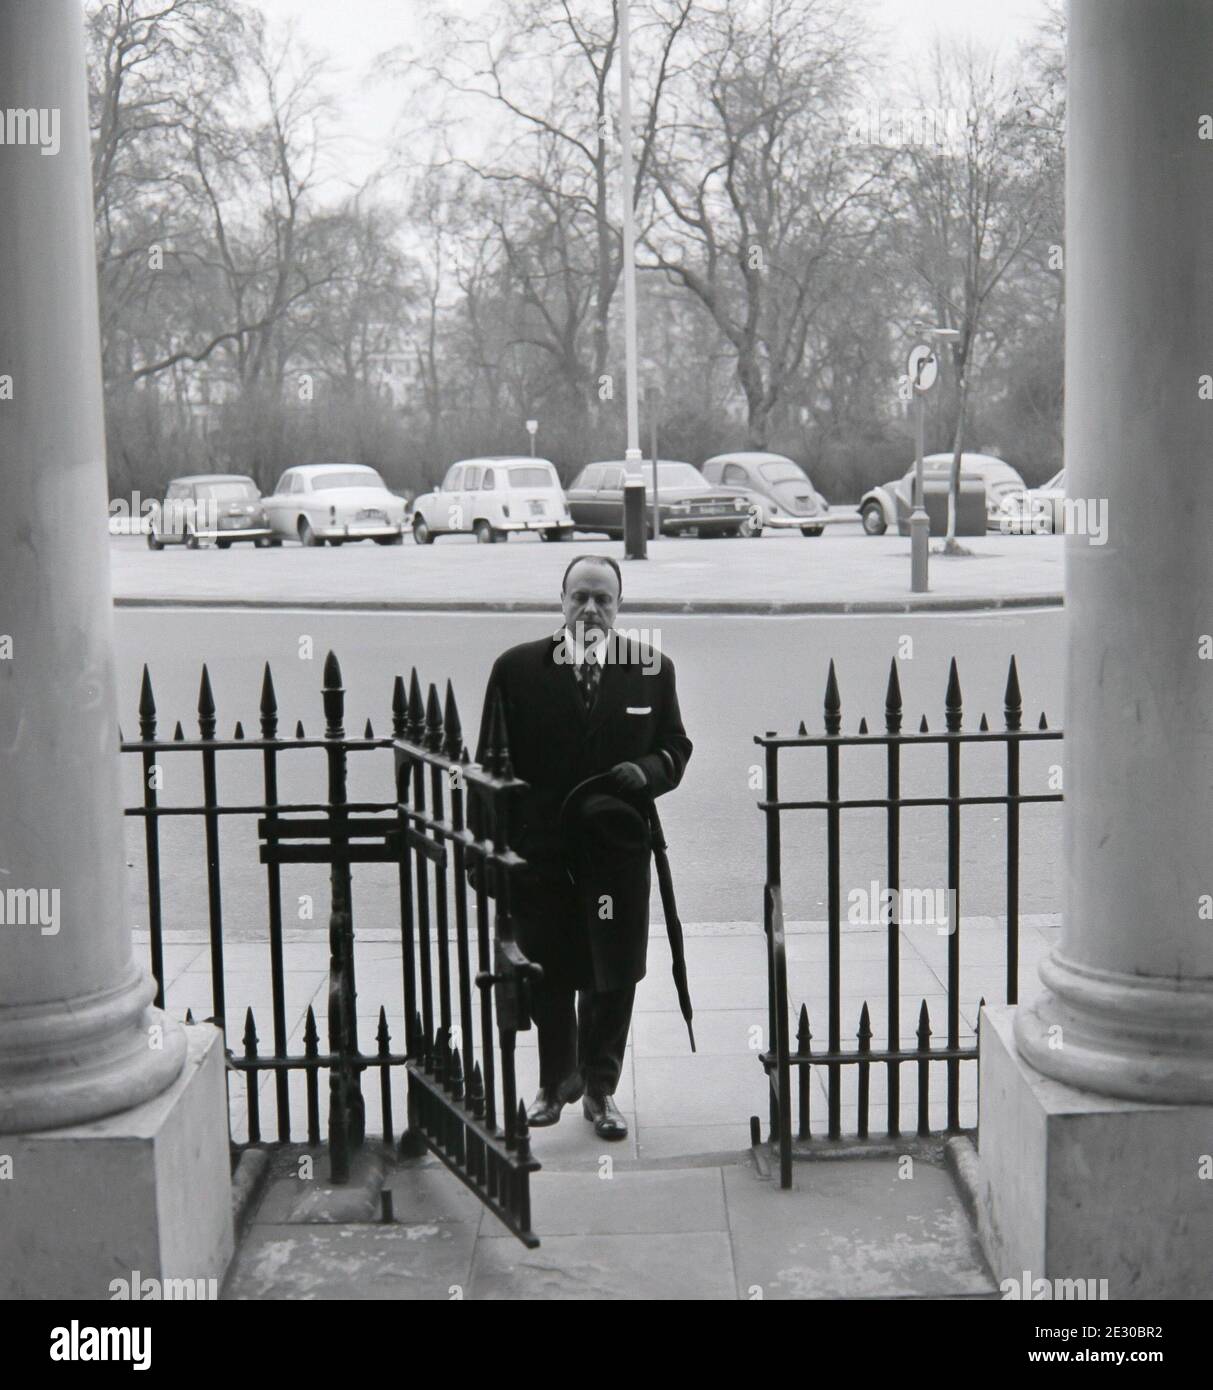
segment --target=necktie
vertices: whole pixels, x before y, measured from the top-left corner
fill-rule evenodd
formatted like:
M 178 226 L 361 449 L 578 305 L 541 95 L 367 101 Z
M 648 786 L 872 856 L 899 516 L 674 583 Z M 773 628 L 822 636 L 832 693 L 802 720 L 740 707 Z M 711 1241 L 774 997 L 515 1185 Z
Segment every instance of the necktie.
M 578 684 L 587 713 L 592 711 L 596 699 L 601 673 L 601 667 L 597 662 L 584 660 L 575 667 Z

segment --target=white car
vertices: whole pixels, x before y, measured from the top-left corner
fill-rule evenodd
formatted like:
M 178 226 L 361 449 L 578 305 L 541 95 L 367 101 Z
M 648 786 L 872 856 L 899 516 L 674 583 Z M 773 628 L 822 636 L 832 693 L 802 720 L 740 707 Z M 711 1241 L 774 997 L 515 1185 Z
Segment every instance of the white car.
M 962 488 L 966 479 L 970 485 L 979 482 L 985 489 L 986 529 L 999 529 L 1003 499 L 1014 493 L 1022 493 L 1025 487 L 1023 478 L 1013 467 L 995 456 L 979 453 L 963 452 L 961 456 Z M 912 504 L 915 467 L 912 463 L 904 476 L 885 485 L 871 489 L 861 498 L 860 512 L 865 534 L 882 535 L 891 526 L 905 534 Z M 951 451 L 924 456 L 924 485 L 928 492 L 946 490 L 952 463 Z
M 572 534 L 573 522 L 556 470 L 549 460 L 526 456 L 493 456 L 458 461 L 449 470 L 439 487 L 416 498 L 412 510 L 413 537 L 417 544 L 432 544 L 438 535 L 474 534 L 479 544 L 507 540 L 511 532 L 537 532 L 544 541 L 563 540 Z
M 340 545 L 347 541 L 371 539 L 382 545 L 399 545 L 402 539 L 407 507 L 406 500 L 390 491 L 377 471 L 365 465 L 343 463 L 300 465 L 285 470 L 273 493 L 262 500 L 273 533 L 276 537 L 298 539 L 303 546 Z
M 1065 473 L 1064 468 L 1042 486 L 1010 494 L 1003 499 L 1000 520 L 1000 530 L 1008 534 L 1061 534 L 1065 528 L 1064 506 L 1065 500 Z

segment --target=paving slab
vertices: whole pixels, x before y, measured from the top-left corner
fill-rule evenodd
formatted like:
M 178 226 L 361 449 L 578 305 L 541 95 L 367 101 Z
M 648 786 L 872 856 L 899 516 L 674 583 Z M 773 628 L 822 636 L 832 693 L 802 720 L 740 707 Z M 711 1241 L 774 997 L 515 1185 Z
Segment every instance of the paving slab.
M 460 1296 L 468 1286 L 478 1222 L 445 1220 L 412 1225 L 357 1224 L 326 1226 L 253 1224 L 241 1244 L 223 1292 L 224 1299 L 272 1299 L 446 1300 Z
M 550 1173 L 532 1183 L 532 1225 L 545 1239 L 569 1235 L 663 1234 L 727 1230 L 723 1187 L 719 1168 L 691 1168 L 665 1171 L 611 1170 L 605 1166 L 595 1173 Z
M 996 1293 L 996 1286 L 984 1262 L 960 1200 L 944 1167 L 919 1158 L 908 1168 L 893 1159 L 808 1161 L 794 1165 L 794 1188 L 787 1193 L 742 1167 L 723 1170 L 740 1297 L 771 1299 L 858 1299 L 974 1297 Z
M 721 1231 L 655 1235 L 641 1234 L 558 1236 L 545 1239 L 538 1250 L 528 1251 L 511 1238 L 483 1238 L 477 1243 L 470 1295 L 473 1299 L 545 1301 L 564 1300 L 609 1301 L 732 1300 L 736 1294 L 729 1235 Z

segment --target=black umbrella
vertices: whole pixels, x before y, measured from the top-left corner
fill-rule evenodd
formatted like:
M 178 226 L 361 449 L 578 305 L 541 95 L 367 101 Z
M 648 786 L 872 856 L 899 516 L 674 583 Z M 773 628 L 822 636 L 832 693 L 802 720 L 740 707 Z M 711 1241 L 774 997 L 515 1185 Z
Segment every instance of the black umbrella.
M 649 813 L 653 844 L 653 854 L 657 869 L 659 886 L 672 958 L 672 971 L 679 999 L 681 1011 L 687 1026 L 691 1049 L 694 1054 L 696 1048 L 692 1022 L 693 1010 L 688 987 L 682 924 L 678 913 L 664 834 L 655 803 L 650 802 Z
M 641 798 L 620 789 L 615 782 L 612 771 L 595 775 L 577 784 L 564 799 L 560 815 L 563 823 L 572 802 L 591 791 L 604 791 L 636 805 L 643 798 L 650 826 L 653 858 L 656 864 L 659 888 L 672 958 L 672 971 L 682 1014 L 686 1023 L 692 1052 L 696 1051 L 692 1022 L 693 1010 L 688 988 L 683 931 L 677 908 L 663 829 L 653 800 L 648 796 Z

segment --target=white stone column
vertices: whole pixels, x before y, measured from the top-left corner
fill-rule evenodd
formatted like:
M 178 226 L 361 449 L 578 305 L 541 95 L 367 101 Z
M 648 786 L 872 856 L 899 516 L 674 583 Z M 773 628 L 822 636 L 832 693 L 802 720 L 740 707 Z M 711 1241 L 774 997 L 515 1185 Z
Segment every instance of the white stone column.
M 111 1298 L 116 1285 L 170 1279 L 200 1280 L 201 1297 L 217 1289 L 234 1246 L 222 1037 L 211 1025 L 185 1028 L 151 1006 L 154 984 L 133 956 L 126 897 L 111 626 L 106 482 L 82 10 L 79 0 L 11 0 L 0 4 L 0 109 L 6 139 L 0 146 L 0 637 L 0 902 L 0 1288 L 0 1298 Z
M 1068 641 L 1065 734 L 1065 897 L 1062 942 L 1039 968 L 1045 992 L 1029 1006 L 988 1008 L 982 1013 L 976 1214 L 983 1247 L 1006 1296 L 1075 1296 L 1123 1298 L 1213 1298 L 1213 1212 L 1206 1172 L 1213 1145 L 1213 924 L 1202 911 L 1202 897 L 1213 892 L 1213 663 L 1200 654 L 1213 629 L 1213 403 L 1200 381 L 1213 372 L 1213 141 L 1201 131 L 1213 118 L 1213 5 L 1200 0 L 1070 0 L 1067 91 L 1065 460 L 1067 493 L 1097 534 L 1068 534 L 1065 543 Z M 1103 517 L 1107 543 L 1095 544 Z
M 124 1110 L 163 1091 L 182 1071 L 187 1047 L 181 1027 L 150 1006 L 154 985 L 133 959 L 125 886 L 112 643 L 104 438 L 81 4 L 71 0 L 0 5 L 0 120 L 9 112 L 0 158 L 0 633 L 12 641 L 0 668 L 0 893 L 7 921 L 0 928 L 0 1133 L 65 1125 Z M 41 908 L 58 907 L 50 924 L 20 924 L 25 890 L 42 890 Z M 13 120 L 12 111 L 35 113 L 32 123 Z
M 1065 889 L 1063 941 L 1039 971 L 1049 993 L 1018 1015 L 1015 1034 L 1021 1052 L 1039 1071 L 1100 1093 L 1144 1100 L 1213 1103 L 1213 924 L 1201 910 L 1201 896 L 1213 894 L 1213 660 L 1201 659 L 1200 644 L 1213 633 L 1213 401 L 1199 379 L 1213 376 L 1213 7 L 1199 0 L 1071 0 L 1068 89 L 1065 463 L 1068 496 L 1106 510 L 1107 543 L 1073 533 L 1065 539 L 1068 652 L 1065 730 Z

